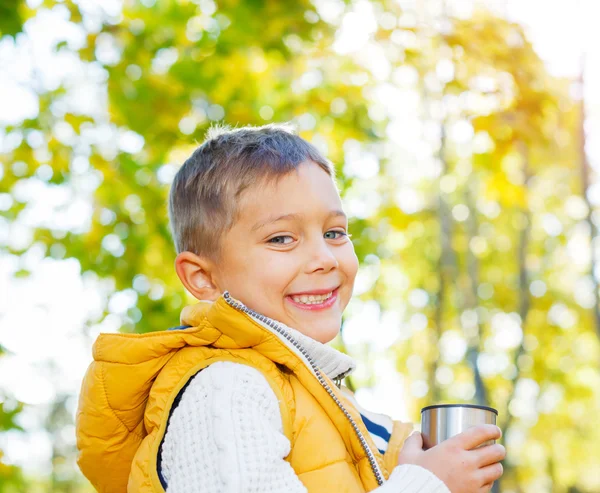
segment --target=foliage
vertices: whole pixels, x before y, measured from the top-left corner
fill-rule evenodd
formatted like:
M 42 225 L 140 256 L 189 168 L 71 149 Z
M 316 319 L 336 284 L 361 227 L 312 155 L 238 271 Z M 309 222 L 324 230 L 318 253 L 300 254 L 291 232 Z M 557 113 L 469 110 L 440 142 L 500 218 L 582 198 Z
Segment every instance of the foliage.
M 15 35 L 21 31 L 23 26 L 21 12 L 23 1 L 21 0 L 3 0 L 0 3 L 0 35 Z
M 174 255 L 165 208 L 169 182 L 177 168 L 200 141 L 211 122 L 222 121 L 236 125 L 290 120 L 336 163 L 340 186 L 352 219 L 350 227 L 361 264 L 356 298 L 347 313 L 341 344 L 367 364 L 352 381 L 360 389 L 373 388 L 384 363 L 402 375 L 409 416 L 417 421 L 420 406 L 436 401 L 476 401 L 497 407 L 509 452 L 502 491 L 548 491 L 550 482 L 565 490 L 598 491 L 600 485 L 592 473 L 600 455 L 599 432 L 588 417 L 600 411 L 599 347 L 594 315 L 597 286 L 591 273 L 590 237 L 595 218 L 581 181 L 581 144 L 571 138 L 581 123 L 580 103 L 571 96 L 572 81 L 550 78 L 520 26 L 482 11 L 465 20 L 445 13 L 401 10 L 396 2 L 298 2 L 127 1 L 120 13 L 88 10 L 81 2 L 46 2 L 25 14 L 32 18 L 52 8 L 84 33 L 84 42 L 60 41 L 53 47 L 54 54 L 75 56 L 81 72 L 87 72 L 101 90 L 92 97 L 65 76 L 57 86 L 36 87 L 40 107 L 36 117 L 4 126 L 0 185 L 13 197 L 3 214 L 13 225 L 23 220 L 33 199 L 20 200 L 18 191 L 35 184 L 46 190 L 64 190 L 71 198 L 56 208 L 55 215 L 90 209 L 83 222 L 45 221 L 33 226 L 31 241 L 0 244 L 4 254 L 21 259 L 35 246 L 54 259 L 77 258 L 82 277 L 106 290 L 102 313 L 91 314 L 85 329 L 91 336 L 100 330 L 151 331 L 177 325 L 178 313 L 188 299 L 172 270 Z M 53 492 L 84 489 L 72 469 L 73 449 L 60 432 L 71 425 L 67 397 L 58 395 L 45 425 L 53 438 Z M 375 19 L 369 39 L 348 54 L 335 45 L 347 28 L 342 19 Z M 0 408 L 0 432 L 17 426 L 20 408 Z M 0 487 L 25 481 L 16 468 L 0 464 Z M 361 313 L 372 313 L 381 320 L 365 338 Z M 27 276 L 27 269 L 21 265 L 14 276 Z M 127 308 L 114 301 L 127 298 Z

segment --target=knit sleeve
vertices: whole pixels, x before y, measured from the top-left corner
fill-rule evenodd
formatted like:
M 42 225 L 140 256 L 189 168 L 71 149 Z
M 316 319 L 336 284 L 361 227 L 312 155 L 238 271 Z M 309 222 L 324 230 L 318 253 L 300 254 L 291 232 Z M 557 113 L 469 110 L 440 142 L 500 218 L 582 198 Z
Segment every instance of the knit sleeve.
M 184 392 L 178 405 L 172 413 L 162 448 L 162 472 L 169 493 L 307 493 L 306 489 L 288 462 L 283 459 L 290 453 L 290 442 L 284 434 L 278 400 L 268 383 L 259 371 L 249 366 L 227 362 L 217 362 L 200 372 L 190 383 Z
M 405 465 L 396 466 L 392 472 L 387 482 L 382 486 L 372 491 L 374 493 L 451 493 L 443 481 L 442 481 L 432 472 L 420 466 L 411 464 L 403 464 Z

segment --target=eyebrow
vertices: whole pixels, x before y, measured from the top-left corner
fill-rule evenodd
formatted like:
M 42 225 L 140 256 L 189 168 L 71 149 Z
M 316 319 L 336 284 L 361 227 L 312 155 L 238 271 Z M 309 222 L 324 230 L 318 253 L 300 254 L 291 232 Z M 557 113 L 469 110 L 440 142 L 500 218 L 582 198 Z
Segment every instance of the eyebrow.
M 251 229 L 252 232 L 256 231 L 270 224 L 281 221 L 290 220 L 297 220 L 302 218 L 305 214 L 297 213 L 292 213 L 276 216 L 272 216 L 263 221 L 257 222 Z M 339 210 L 334 210 L 329 213 L 327 218 L 338 217 L 342 217 L 348 219 L 346 215 L 343 211 Z

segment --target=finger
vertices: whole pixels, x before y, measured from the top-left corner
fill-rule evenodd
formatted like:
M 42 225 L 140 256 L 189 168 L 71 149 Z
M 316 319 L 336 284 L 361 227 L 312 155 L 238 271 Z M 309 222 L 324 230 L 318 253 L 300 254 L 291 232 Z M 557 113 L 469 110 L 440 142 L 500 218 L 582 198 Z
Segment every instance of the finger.
M 422 436 L 420 432 L 416 431 L 409 436 L 404 443 L 403 448 L 411 450 L 422 450 L 423 444 Z
M 494 483 L 489 483 L 483 486 L 482 486 L 480 491 L 483 493 L 491 491 L 492 488 Z
M 422 454 L 422 446 L 423 448 L 422 437 L 419 432 L 415 432 L 406 439 L 402 447 L 398 456 L 398 463 L 399 465 L 413 462 L 420 452 Z
M 497 480 L 502 476 L 503 472 L 503 468 L 502 464 L 498 462 L 480 469 L 479 474 L 480 480 L 482 485 L 490 484 Z
M 495 425 L 487 424 L 479 425 L 472 427 L 457 435 L 453 438 L 458 442 L 460 446 L 466 450 L 471 450 L 490 440 L 498 440 L 501 436 L 501 429 Z
M 473 452 L 477 454 L 476 464 L 481 468 L 495 463 L 504 460 L 506 455 L 506 451 L 504 446 L 500 444 L 493 444 L 495 445 L 490 445 L 479 448 Z

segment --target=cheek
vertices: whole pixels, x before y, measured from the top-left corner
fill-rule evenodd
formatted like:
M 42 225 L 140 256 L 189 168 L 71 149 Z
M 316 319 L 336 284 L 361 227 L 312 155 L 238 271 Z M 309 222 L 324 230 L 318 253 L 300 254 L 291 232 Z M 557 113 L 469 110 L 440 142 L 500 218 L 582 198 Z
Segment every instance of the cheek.
M 252 270 L 252 275 L 257 281 L 264 288 L 270 291 L 283 289 L 287 287 L 297 274 L 298 270 L 293 258 L 289 253 L 277 252 L 268 252 L 268 254 L 257 255 L 253 261 Z
M 343 256 L 340 259 L 340 264 L 347 278 L 348 283 L 352 286 L 356 277 L 359 265 L 358 259 L 355 253 L 353 245 L 350 243 L 347 250 L 343 252 Z

